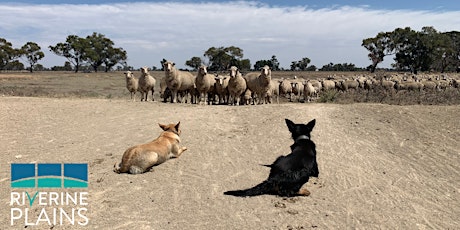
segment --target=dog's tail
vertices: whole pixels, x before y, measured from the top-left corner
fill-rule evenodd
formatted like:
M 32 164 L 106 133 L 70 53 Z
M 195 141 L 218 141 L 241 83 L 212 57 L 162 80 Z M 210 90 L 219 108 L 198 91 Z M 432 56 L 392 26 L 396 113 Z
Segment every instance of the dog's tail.
M 255 187 L 243 190 L 239 190 L 227 191 L 223 193 L 226 195 L 230 195 L 240 197 L 252 196 L 256 196 L 266 194 L 272 194 L 274 190 L 272 183 L 267 182 L 269 181 L 265 181 L 260 184 L 256 185 Z

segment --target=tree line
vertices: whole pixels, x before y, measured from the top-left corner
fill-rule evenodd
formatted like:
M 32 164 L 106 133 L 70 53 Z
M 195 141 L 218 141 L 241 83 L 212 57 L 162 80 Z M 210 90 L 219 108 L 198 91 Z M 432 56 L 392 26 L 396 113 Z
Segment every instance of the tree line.
M 394 56 L 393 69 L 400 71 L 410 71 L 414 73 L 421 71 L 432 71 L 447 72 L 460 71 L 460 32 L 456 31 L 446 32 L 439 32 L 432 27 L 423 27 L 421 31 L 414 31 L 409 27 L 404 28 L 398 28 L 390 32 L 380 32 L 375 37 L 363 39 L 361 46 L 369 51 L 368 57 L 372 63 L 365 69 L 374 72 L 377 68 L 378 64 L 382 63 L 387 56 Z M 77 73 L 83 67 L 89 66 L 94 71 L 102 70 L 107 72 L 116 66 L 120 69 L 134 69 L 127 65 L 127 52 L 121 48 L 114 47 L 114 42 L 102 34 L 94 32 L 93 34 L 83 38 L 76 35 L 69 35 L 65 41 L 48 47 L 51 52 L 67 59 L 64 66 L 54 66 L 51 70 L 73 70 Z M 266 65 L 270 66 L 273 70 L 281 70 L 280 64 L 275 55 L 266 60 L 257 60 L 253 66 L 249 59 L 244 59 L 243 49 L 233 46 L 227 47 L 212 47 L 205 51 L 202 57 L 195 56 L 184 63 L 195 71 L 202 64 L 207 65 L 210 71 L 224 71 L 233 65 L 244 71 L 261 68 Z M 33 42 L 28 42 L 19 49 L 13 48 L 11 43 L 0 37 L 0 70 L 23 70 L 24 66 L 18 59 L 25 59 L 29 65 L 29 71 L 44 69 L 38 62 L 45 57 L 39 45 Z M 351 63 L 334 64 L 330 63 L 319 68 L 310 64 L 311 60 L 307 56 L 296 61 L 292 61 L 289 70 L 294 71 L 351 71 L 364 70 Z M 158 69 L 154 65 L 152 69 Z
M 378 64 L 384 61 L 386 56 L 394 55 L 394 62 L 391 66 L 397 70 L 410 71 L 415 74 L 419 71 L 458 72 L 460 65 L 460 32 L 456 31 L 446 32 L 439 32 L 432 27 L 423 27 L 421 31 L 415 31 L 408 27 L 403 28 L 398 28 L 390 32 L 381 32 L 372 38 L 363 39 L 362 46 L 369 51 L 368 56 L 372 63 L 368 68 L 371 72 L 375 71 Z

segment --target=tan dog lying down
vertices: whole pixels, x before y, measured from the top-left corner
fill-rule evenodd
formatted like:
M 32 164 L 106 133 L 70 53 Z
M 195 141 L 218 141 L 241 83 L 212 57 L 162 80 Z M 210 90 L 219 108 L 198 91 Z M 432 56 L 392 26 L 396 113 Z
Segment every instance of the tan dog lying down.
M 127 173 L 136 174 L 143 173 L 151 169 L 153 166 L 161 164 L 171 158 L 177 158 L 188 148 L 179 146 L 180 140 L 179 134 L 182 132 L 179 129 L 180 121 L 176 124 L 170 124 L 168 125 L 158 124 L 164 130 L 158 138 L 148 143 L 134 146 L 129 148 L 124 152 L 121 163 L 117 166 L 117 164 L 114 165 L 114 171 L 118 173 Z

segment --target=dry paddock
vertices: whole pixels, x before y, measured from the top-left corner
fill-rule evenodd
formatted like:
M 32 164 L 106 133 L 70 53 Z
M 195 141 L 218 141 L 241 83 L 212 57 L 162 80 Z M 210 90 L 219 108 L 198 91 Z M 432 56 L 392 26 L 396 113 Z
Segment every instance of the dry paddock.
M 88 228 L 95 229 L 371 229 L 457 229 L 460 224 L 460 179 L 460 124 L 458 120 L 460 106 L 360 104 L 289 103 L 254 106 L 206 106 L 152 102 L 145 103 L 131 102 L 127 99 L 61 98 L 46 98 L 3 96 L 0 100 L 0 145 L 2 149 L 0 168 L 0 217 L 0 229 L 25 228 L 24 223 L 10 226 L 10 164 L 21 162 L 84 162 L 89 164 Z M 311 137 L 317 145 L 320 176 L 305 185 L 312 193 L 309 197 L 284 198 L 266 195 L 252 198 L 239 198 L 223 195 L 223 191 L 250 187 L 265 179 L 269 170 L 259 165 L 270 163 L 278 156 L 289 152 L 290 138 L 283 118 L 288 118 L 298 123 L 318 119 Z M 180 158 L 169 161 L 142 175 L 116 174 L 112 172 L 113 164 L 121 159 L 122 152 L 130 146 L 151 140 L 161 133 L 157 123 L 167 123 L 181 121 L 182 144 L 189 148 Z M 73 229 L 72 225 L 52 226 L 43 223 L 26 229 Z M 38 209 L 32 209 L 31 216 L 38 215 Z

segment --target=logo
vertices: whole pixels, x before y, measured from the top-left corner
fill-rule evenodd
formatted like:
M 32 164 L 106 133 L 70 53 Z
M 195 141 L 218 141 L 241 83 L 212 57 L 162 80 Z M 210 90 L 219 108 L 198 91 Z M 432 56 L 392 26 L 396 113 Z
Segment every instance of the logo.
M 11 225 L 28 226 L 47 225 L 51 227 L 58 225 L 62 226 L 69 225 L 76 225 L 85 226 L 90 222 L 86 215 L 88 210 L 88 192 L 84 189 L 88 189 L 88 164 L 82 163 L 11 163 L 11 188 L 15 190 L 10 193 L 10 221 Z M 27 191 L 31 189 L 39 191 Z
M 40 163 L 38 164 L 11 164 L 11 187 L 14 188 L 88 188 L 88 168 L 87 164 L 72 164 L 68 163 L 60 164 Z

